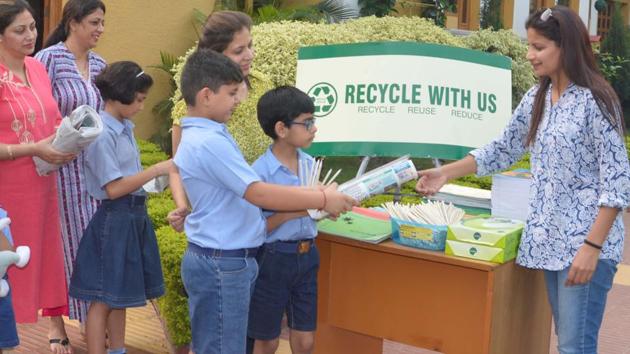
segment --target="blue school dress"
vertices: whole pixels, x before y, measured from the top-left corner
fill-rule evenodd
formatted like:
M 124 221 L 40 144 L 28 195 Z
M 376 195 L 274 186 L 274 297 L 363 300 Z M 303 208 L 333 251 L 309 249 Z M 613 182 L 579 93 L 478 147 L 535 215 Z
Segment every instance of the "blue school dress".
M 102 201 L 84 233 L 79 246 L 75 268 L 71 278 L 69 295 L 80 300 L 103 302 L 112 308 L 123 308 L 144 306 L 147 299 L 156 298 L 164 294 L 164 284 L 156 236 L 145 206 L 146 196 L 142 189 L 114 200 L 108 199 L 104 186 L 117 179 L 139 173 L 142 169 L 140 163 L 138 150 L 133 133 L 133 123 L 127 119 L 120 121 L 106 112 L 100 112 L 105 128 L 103 132 L 95 142 L 88 147 L 85 160 L 86 186 L 91 196 Z

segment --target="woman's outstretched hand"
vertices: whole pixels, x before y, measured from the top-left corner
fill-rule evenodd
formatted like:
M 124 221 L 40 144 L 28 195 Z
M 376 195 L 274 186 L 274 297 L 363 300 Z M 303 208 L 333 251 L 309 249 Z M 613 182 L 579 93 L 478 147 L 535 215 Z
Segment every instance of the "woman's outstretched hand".
M 443 172 L 442 168 L 434 168 L 430 169 L 424 170 L 418 172 L 419 179 L 416 185 L 415 189 L 418 193 L 422 195 L 429 196 L 437 193 L 448 180 L 447 176 Z

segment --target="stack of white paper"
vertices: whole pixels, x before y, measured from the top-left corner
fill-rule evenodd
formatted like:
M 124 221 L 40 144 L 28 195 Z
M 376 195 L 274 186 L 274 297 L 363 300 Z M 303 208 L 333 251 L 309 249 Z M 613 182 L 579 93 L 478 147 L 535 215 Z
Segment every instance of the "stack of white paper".
M 519 170 L 509 171 L 493 175 L 492 191 L 492 216 L 507 218 L 525 221 L 527 219 L 529 202 L 529 192 L 531 181 L 531 175 L 528 170 L 518 169 Z
M 491 195 L 490 191 L 482 189 L 451 184 L 445 184 L 431 199 L 441 200 L 448 203 L 452 203 L 461 206 L 477 208 L 490 209 L 491 205 Z

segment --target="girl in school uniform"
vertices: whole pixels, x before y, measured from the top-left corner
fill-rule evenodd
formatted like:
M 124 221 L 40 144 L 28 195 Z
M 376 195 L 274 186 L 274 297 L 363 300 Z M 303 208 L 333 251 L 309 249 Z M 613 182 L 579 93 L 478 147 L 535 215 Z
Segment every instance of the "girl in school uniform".
M 101 201 L 81 240 L 70 285 L 70 296 L 90 302 L 86 328 L 89 353 L 105 353 L 105 331 L 108 318 L 113 311 L 123 311 L 130 307 L 144 306 L 147 299 L 156 298 L 164 294 L 164 285 L 156 237 L 145 207 L 145 193 L 142 189 L 143 184 L 158 176 L 167 174 L 172 160 L 160 162 L 145 170 L 141 167 L 137 145 L 133 133 L 133 125 L 130 118 L 143 109 L 144 100 L 153 81 L 135 62 L 121 61 L 108 66 L 96 79 L 96 84 L 105 102 L 105 107 L 101 114 L 104 125 L 104 131 L 95 142 L 88 147 L 85 162 L 86 186 L 90 195 Z M 109 353 L 126 353 L 123 348 L 110 348 Z

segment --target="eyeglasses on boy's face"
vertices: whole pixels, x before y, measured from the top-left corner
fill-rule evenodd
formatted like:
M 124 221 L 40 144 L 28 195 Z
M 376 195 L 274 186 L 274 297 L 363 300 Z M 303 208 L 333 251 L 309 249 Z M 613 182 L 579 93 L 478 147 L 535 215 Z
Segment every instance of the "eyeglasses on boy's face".
M 311 131 L 314 127 L 316 123 L 316 119 L 314 118 L 310 118 L 312 119 L 303 120 L 305 121 L 301 122 L 292 121 L 288 124 L 287 125 L 289 128 L 291 125 L 295 125 L 295 124 L 304 126 L 307 131 Z

